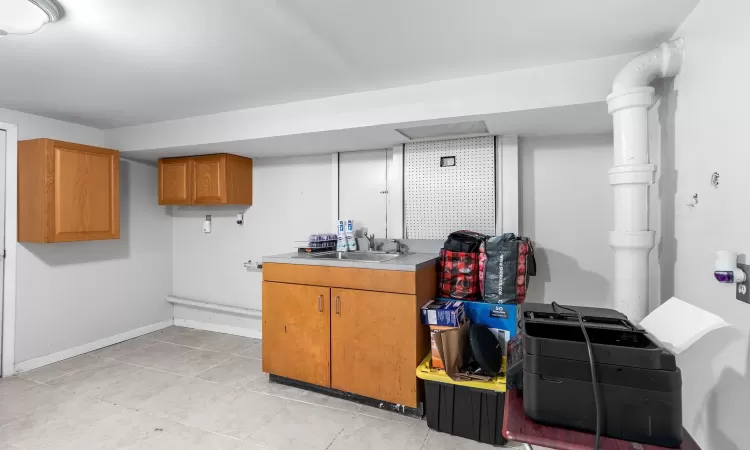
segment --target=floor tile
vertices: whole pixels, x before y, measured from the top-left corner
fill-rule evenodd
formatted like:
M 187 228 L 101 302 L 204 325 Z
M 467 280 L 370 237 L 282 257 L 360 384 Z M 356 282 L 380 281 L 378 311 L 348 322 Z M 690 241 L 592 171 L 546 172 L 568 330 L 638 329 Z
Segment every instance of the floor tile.
M 331 396 L 310 391 L 304 390 L 304 392 L 299 396 L 295 398 L 296 401 L 314 404 L 342 410 L 350 412 L 358 412 L 362 407 L 362 405 L 351 401 Z
M 357 415 L 342 431 L 328 448 L 332 450 L 347 450 L 355 448 L 366 450 L 420 450 L 427 436 L 428 428 L 411 426 L 406 424 L 361 415 Z
M 390 420 L 414 426 L 426 425 L 426 421 L 422 419 L 410 417 L 397 412 L 390 411 L 385 409 L 363 405 L 357 412 L 361 414 L 382 419 Z
M 150 440 L 144 443 L 140 443 L 134 446 L 128 446 L 126 450 L 234 450 L 242 441 L 231 438 L 176 424 L 168 424 Z
M 108 402 L 130 408 L 139 408 L 142 403 L 160 393 L 169 387 L 183 382 L 185 378 L 175 374 L 150 369 L 146 369 L 117 382 L 102 387 L 91 393 L 95 397 Z
M 82 430 L 107 417 L 118 413 L 120 409 L 107 403 L 94 399 L 89 399 L 82 397 L 75 397 L 58 404 L 23 417 L 12 422 L 0 429 L 0 444 L 14 444 L 26 450 L 34 450 L 43 448 L 78 431 Z
M 237 392 L 201 410 L 196 410 L 184 418 L 182 423 L 206 430 L 241 439 L 247 438 L 250 434 L 268 421 L 288 404 L 289 400 L 248 391 L 237 391 Z
M 427 437 L 422 448 L 424 450 L 487 450 L 496 449 L 497 447 L 490 445 L 440 432 L 430 429 L 428 432 Z
M 260 340 L 241 336 L 217 333 L 214 337 L 208 340 L 201 348 L 204 349 L 218 351 L 235 355 L 241 354 L 260 344 Z
M 171 326 L 142 336 L 140 337 L 142 338 L 166 342 L 176 336 L 183 334 L 187 334 L 191 333 L 193 329 L 184 327 Z
M 191 349 L 187 352 L 167 359 L 153 366 L 153 368 L 159 369 L 186 376 L 194 376 L 211 368 L 231 358 L 231 356 L 223 353 L 196 349 Z
M 33 382 L 12 377 L 11 380 L 15 378 L 19 381 L 4 383 L 4 389 L 0 391 L 0 425 L 6 424 L 16 419 L 56 405 L 62 402 L 73 398 L 73 394 L 47 385 L 39 384 Z
M 103 360 L 89 354 L 85 354 L 71 358 L 20 374 L 19 376 L 26 379 L 41 382 L 46 382 L 58 377 L 81 370 L 101 362 Z
M 11 376 L 13 377 L 0 378 L 0 401 L 4 400 L 4 397 L 14 395 L 22 391 L 38 385 L 38 383 L 16 376 Z
M 120 381 L 129 376 L 139 371 L 143 370 L 143 368 L 113 360 L 107 360 L 99 364 L 87 368 L 77 372 L 53 379 L 48 384 L 58 387 L 74 393 L 83 393 L 93 391 L 107 385 Z
M 118 413 L 108 417 L 81 431 L 60 440 L 51 446 L 55 450 L 115 450 L 124 449 L 143 444 L 155 438 L 168 423 L 161 419 L 155 418 L 143 413 L 120 408 Z
M 302 389 L 286 385 L 280 383 L 270 382 L 267 375 L 264 375 L 251 381 L 243 387 L 252 391 L 289 399 L 293 399 L 298 397 L 307 391 Z
M 268 447 L 264 447 L 253 443 L 251 442 L 246 441 L 241 443 L 237 448 L 236 446 L 236 450 L 268 450 Z
M 241 356 L 259 359 L 262 359 L 262 344 L 258 344 L 253 346 L 248 350 L 241 354 Z
M 155 344 L 155 342 L 151 340 L 140 338 L 127 340 L 89 353 L 86 355 L 104 358 L 114 358 L 123 354 L 144 348 Z
M 263 376 L 261 361 L 256 359 L 239 357 L 233 357 L 233 358 L 197 375 L 197 378 L 228 385 L 236 387 L 244 387 L 253 380 Z
M 234 388 L 191 378 L 187 378 L 177 384 L 172 385 L 141 403 L 139 409 L 166 418 L 177 421 L 181 421 L 195 412 L 204 410 L 217 401 L 235 392 Z
M 166 339 L 166 342 L 170 342 L 176 344 L 196 348 L 200 348 L 208 344 L 213 340 L 217 339 L 217 333 L 201 330 L 192 329 L 187 332 L 181 332 L 170 338 Z
M 184 354 L 192 350 L 188 347 L 181 346 L 174 344 L 162 342 L 158 342 L 153 345 L 115 357 L 116 360 L 133 364 L 145 367 L 150 367 L 162 362 L 172 357 Z
M 252 432 L 247 441 L 278 450 L 304 449 L 309 450 L 324 450 L 329 446 L 340 432 L 354 420 L 354 414 L 339 410 L 292 401 L 280 412 L 258 429 Z

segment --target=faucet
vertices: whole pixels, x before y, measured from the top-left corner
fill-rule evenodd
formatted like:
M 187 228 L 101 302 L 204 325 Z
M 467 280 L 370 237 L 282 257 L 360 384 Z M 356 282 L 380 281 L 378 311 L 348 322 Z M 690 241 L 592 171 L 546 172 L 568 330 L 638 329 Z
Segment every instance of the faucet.
M 389 241 L 396 244 L 396 253 L 401 254 L 399 253 L 403 253 L 402 247 L 403 245 L 400 240 L 396 239 L 392 239 Z
M 374 234 L 368 235 L 367 232 L 364 232 L 364 236 L 368 239 L 368 246 L 367 251 L 373 251 L 376 249 L 375 242 L 375 236 Z

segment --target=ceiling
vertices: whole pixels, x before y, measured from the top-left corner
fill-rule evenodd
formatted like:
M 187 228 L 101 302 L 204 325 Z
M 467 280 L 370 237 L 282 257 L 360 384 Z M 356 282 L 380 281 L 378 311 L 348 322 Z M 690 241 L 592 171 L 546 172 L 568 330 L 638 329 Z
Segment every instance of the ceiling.
M 613 123 L 605 102 L 593 103 L 491 114 L 411 123 L 392 124 L 313 133 L 307 133 L 220 143 L 208 145 L 194 145 L 179 147 L 132 151 L 126 153 L 127 158 L 149 162 L 164 157 L 173 157 L 226 152 L 233 154 L 255 158 L 281 156 L 297 156 L 385 148 L 410 141 L 394 129 L 420 125 L 428 125 L 479 120 L 484 121 L 490 135 L 502 135 L 515 134 L 527 137 L 544 135 L 549 136 L 608 133 L 612 131 Z
M 61 0 L 67 16 L 32 35 L 0 38 L 0 107 L 31 113 L 100 128 L 110 128 L 343 94 L 599 57 L 646 49 L 671 36 L 699 0 L 339 0 Z

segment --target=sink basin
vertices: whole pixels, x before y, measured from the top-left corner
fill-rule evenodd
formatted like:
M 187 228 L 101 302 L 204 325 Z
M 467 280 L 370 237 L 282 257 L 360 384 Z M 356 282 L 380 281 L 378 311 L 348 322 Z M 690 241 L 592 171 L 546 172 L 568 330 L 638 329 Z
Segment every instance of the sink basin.
M 353 261 L 380 262 L 392 260 L 402 256 L 405 254 L 393 254 L 374 252 L 334 252 L 318 255 L 314 255 L 315 258 L 326 259 L 349 260 Z

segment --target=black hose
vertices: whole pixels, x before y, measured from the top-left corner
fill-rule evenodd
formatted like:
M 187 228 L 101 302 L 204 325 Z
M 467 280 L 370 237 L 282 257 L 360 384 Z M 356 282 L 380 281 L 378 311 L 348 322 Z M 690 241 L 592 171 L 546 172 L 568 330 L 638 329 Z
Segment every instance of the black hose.
M 601 416 L 599 399 L 598 395 L 597 382 L 594 365 L 594 358 L 591 343 L 584 324 L 581 314 L 574 309 L 560 305 L 555 302 L 552 302 L 553 309 L 555 307 L 570 311 L 576 314 L 586 342 L 590 366 L 596 414 L 596 431 L 595 450 L 599 450 L 599 444 L 601 428 L 600 419 Z

